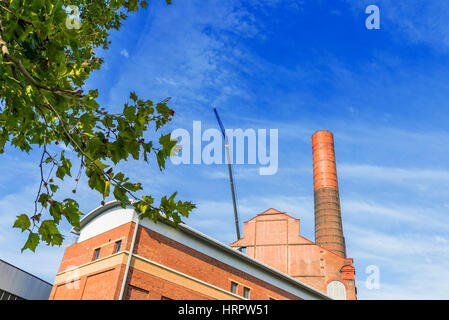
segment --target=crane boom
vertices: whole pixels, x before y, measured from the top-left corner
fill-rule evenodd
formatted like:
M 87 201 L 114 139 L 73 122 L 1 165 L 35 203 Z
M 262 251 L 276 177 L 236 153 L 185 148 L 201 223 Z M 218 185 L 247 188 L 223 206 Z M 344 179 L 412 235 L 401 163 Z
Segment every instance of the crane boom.
M 225 146 L 228 165 L 229 176 L 230 180 L 231 189 L 233 204 L 236 230 L 237 240 L 241 239 L 240 238 L 239 222 L 237 209 L 235 192 L 233 176 L 232 171 L 231 160 L 229 151 L 229 147 L 228 138 L 225 132 L 225 130 L 217 111 L 214 107 L 214 112 L 221 130 L 223 137 L 225 141 Z

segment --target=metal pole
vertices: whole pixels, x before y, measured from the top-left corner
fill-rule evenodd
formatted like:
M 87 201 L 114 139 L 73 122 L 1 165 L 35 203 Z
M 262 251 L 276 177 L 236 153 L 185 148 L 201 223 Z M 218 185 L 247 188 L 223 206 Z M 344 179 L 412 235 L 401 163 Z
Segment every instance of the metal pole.
M 223 136 L 225 140 L 225 146 L 228 165 L 228 169 L 229 173 L 231 189 L 233 204 L 236 229 L 237 239 L 238 240 L 240 239 L 240 235 L 239 224 L 235 192 L 232 171 L 231 160 L 230 156 L 228 138 L 225 132 L 225 129 L 216 109 L 217 108 L 214 108 L 214 112 L 219 125 Z M 241 247 L 237 250 L 241 251 Z
M 241 239 L 240 238 L 240 234 L 238 216 L 237 210 L 235 193 L 233 179 L 231 164 L 231 162 L 229 150 L 229 146 L 227 136 L 225 138 L 225 147 L 227 156 L 228 168 L 229 173 L 230 181 L 232 196 L 234 212 L 235 222 L 236 228 L 237 240 Z

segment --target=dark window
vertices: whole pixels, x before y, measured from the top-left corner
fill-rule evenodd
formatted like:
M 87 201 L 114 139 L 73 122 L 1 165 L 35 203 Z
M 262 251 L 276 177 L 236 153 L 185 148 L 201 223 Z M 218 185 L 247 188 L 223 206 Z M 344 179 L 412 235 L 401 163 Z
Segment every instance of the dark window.
M 0 292 L 0 300 L 8 300 L 9 298 L 9 293 L 8 293 L 4 291 Z
M 13 294 L 12 294 L 0 289 L 0 300 L 24 300 L 24 299 L 20 297 Z
M 95 249 L 94 255 L 94 259 L 92 260 L 97 260 L 99 256 L 100 252 L 100 248 L 96 248 L 98 249 Z
M 270 297 L 269 296 L 269 300 L 277 300 L 277 299 Z
M 243 297 L 247 299 L 249 299 L 250 293 L 250 289 L 246 287 L 244 287 L 243 292 Z
M 246 247 L 241 247 L 241 252 L 244 254 L 246 254 Z
M 114 251 L 115 253 L 119 252 L 121 247 L 121 243 L 122 241 L 120 240 L 116 242 L 115 251 Z
M 234 282 L 231 281 L 231 292 L 235 294 L 237 294 L 237 290 L 238 284 Z
M 173 300 L 173 299 L 163 296 L 161 296 L 161 300 Z

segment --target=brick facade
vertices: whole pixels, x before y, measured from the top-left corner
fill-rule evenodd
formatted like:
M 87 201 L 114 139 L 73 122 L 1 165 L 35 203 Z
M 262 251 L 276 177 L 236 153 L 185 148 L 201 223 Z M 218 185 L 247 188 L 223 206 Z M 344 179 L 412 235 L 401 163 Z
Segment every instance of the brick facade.
M 343 257 L 299 235 L 300 221 L 274 209 L 270 209 L 244 223 L 244 233 L 241 239 L 230 245 L 237 248 L 245 247 L 247 255 L 263 262 L 322 292 L 327 294 L 327 285 L 333 281 L 340 281 L 345 287 L 347 299 L 356 299 L 356 293 L 354 277 L 355 273 L 352 259 Z
M 258 278 L 230 266 L 145 227 L 139 226 L 134 249 L 134 254 L 128 276 L 123 299 L 242 299 L 244 286 L 250 289 L 250 299 L 302 299 Z M 135 224 L 131 222 L 113 229 L 81 242 L 69 246 L 66 250 L 51 294 L 49 299 L 118 299 L 128 257 L 128 252 Z M 122 240 L 123 245 L 120 252 L 113 253 L 114 244 L 118 240 Z M 230 293 L 231 281 L 238 284 L 236 295 Z M 101 248 L 99 258 L 93 262 L 94 253 L 96 248 Z

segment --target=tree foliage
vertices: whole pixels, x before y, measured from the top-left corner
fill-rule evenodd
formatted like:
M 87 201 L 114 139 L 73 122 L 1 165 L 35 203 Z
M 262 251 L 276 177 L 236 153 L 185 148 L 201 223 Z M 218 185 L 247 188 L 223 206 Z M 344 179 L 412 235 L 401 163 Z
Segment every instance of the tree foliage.
M 50 245 L 60 245 L 64 239 L 57 227 L 63 218 L 73 226 L 79 227 L 81 213 L 77 202 L 73 199 L 58 200 L 58 189 L 63 180 L 72 177 L 77 183 L 81 176 L 86 176 L 90 188 L 100 193 L 104 199 L 112 194 L 124 207 L 131 204 L 145 216 L 156 221 L 162 215 L 177 224 L 196 206 L 192 203 L 175 200 L 176 194 L 162 197 L 158 205 L 150 195 L 140 197 L 135 194 L 143 189 L 140 183 L 131 181 L 123 172 L 116 172 L 115 165 L 130 158 L 149 162 L 152 155 L 161 171 L 165 168 L 165 162 L 176 142 L 170 140 L 170 134 L 159 134 L 161 128 L 171 120 L 175 112 L 168 107 L 169 99 L 156 103 L 141 99 L 134 93 L 130 94 L 130 102 L 124 105 L 122 113 L 115 114 L 107 112 L 96 100 L 98 96 L 98 90 L 83 91 L 85 82 L 93 71 L 99 69 L 103 60 L 96 55 L 95 48 L 108 49 L 110 32 L 119 29 L 128 13 L 148 6 L 147 1 L 133 0 L 0 0 L 0 153 L 4 152 L 6 146 L 11 145 L 27 152 L 38 148 L 42 153 L 39 165 L 41 179 L 35 202 L 34 213 L 23 213 L 18 216 L 13 226 L 30 233 L 22 251 L 30 248 L 33 252 L 40 241 Z M 58 144 L 67 146 L 79 158 L 80 166 L 77 175 L 73 173 L 72 162 L 62 148 L 54 148 Z M 149 140 L 144 138 L 144 133 L 153 137 Z M 79 19 L 72 15 L 79 15 Z

